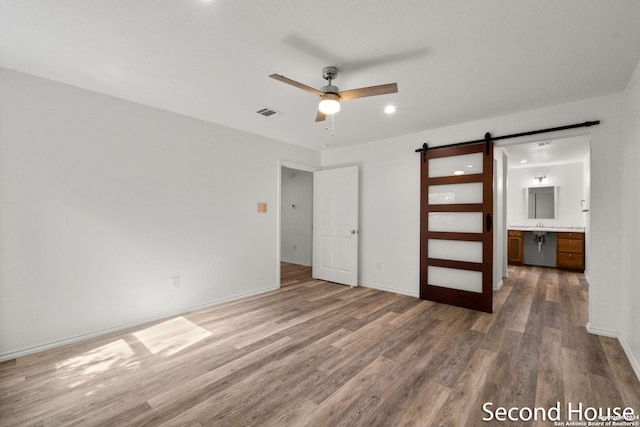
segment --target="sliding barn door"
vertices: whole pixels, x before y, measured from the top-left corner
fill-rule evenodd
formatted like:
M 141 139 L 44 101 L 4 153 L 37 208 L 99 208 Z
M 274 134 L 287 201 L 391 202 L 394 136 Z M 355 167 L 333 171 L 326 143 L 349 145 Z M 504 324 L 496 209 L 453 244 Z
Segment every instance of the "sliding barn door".
M 420 298 L 492 313 L 493 217 L 493 142 L 455 147 L 431 148 L 421 154 L 421 193 Z

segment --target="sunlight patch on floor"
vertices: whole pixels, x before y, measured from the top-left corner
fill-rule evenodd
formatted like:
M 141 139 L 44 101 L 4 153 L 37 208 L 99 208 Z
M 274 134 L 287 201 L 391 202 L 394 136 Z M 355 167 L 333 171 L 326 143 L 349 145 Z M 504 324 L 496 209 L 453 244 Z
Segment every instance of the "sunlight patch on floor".
M 130 359 L 134 357 L 135 353 L 123 338 L 113 342 L 86 352 L 78 356 L 72 357 L 62 362 L 56 364 L 56 368 L 59 372 L 60 379 L 74 379 L 74 381 L 69 388 L 74 388 L 107 371 L 112 368 L 121 367 L 133 368 L 135 364 L 129 363 Z
M 164 356 L 170 356 L 212 335 L 212 333 L 181 316 L 180 316 L 132 334 L 153 354 L 158 354 Z

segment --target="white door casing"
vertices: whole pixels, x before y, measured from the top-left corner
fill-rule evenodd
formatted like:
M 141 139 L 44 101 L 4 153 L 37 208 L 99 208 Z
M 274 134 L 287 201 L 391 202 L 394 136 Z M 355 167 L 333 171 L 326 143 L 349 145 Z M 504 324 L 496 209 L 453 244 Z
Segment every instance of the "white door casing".
M 358 205 L 359 193 L 358 168 L 355 166 L 314 172 L 313 245 L 313 259 L 312 274 L 314 278 L 352 286 L 358 285 Z

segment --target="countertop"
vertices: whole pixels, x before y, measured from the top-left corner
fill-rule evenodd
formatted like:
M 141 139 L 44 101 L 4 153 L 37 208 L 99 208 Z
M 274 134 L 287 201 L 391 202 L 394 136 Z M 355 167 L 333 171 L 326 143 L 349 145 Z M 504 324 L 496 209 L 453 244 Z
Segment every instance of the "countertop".
M 512 230 L 529 231 L 535 231 L 558 232 L 576 232 L 585 233 L 585 227 L 571 226 L 541 226 L 518 225 L 509 225 L 508 229 Z

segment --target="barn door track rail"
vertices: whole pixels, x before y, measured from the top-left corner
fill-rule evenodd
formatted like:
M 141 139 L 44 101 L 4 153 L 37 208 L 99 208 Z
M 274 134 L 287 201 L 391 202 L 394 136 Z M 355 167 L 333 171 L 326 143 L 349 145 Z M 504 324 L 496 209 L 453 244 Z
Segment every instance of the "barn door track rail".
M 415 152 L 422 153 L 423 162 L 426 161 L 426 151 L 430 149 L 435 149 L 453 147 L 482 143 L 487 143 L 490 141 L 496 141 L 510 138 L 514 138 L 539 134 L 552 132 L 571 129 L 584 127 L 588 127 L 600 124 L 600 120 L 596 120 L 594 121 L 588 121 L 581 123 L 543 129 L 524 132 L 500 136 L 492 136 L 488 131 L 485 135 L 483 139 L 474 140 L 450 144 L 431 147 L 430 148 L 426 142 L 421 147 L 415 150 Z

